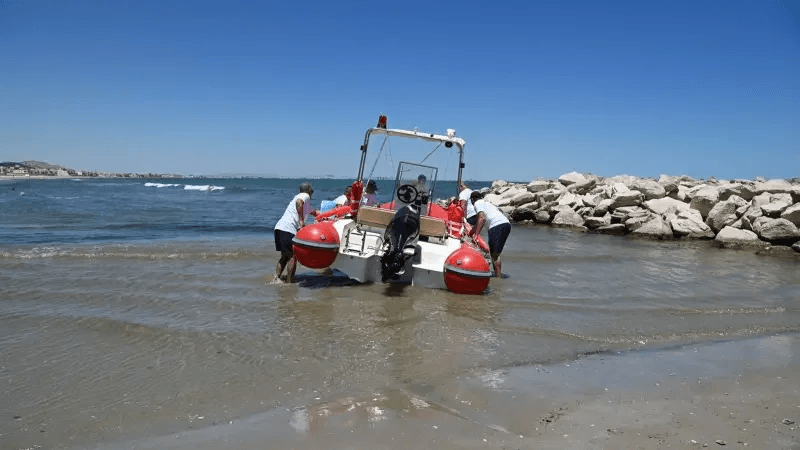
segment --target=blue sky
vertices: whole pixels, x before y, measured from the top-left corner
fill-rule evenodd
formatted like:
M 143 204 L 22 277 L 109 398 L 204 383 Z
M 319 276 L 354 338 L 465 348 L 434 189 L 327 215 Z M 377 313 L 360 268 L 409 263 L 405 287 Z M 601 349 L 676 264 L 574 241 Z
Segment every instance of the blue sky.
M 355 177 L 363 133 L 384 113 L 392 127 L 442 133 L 451 127 L 467 141 L 465 178 L 479 180 L 552 178 L 573 170 L 607 176 L 622 174 L 649 176 L 685 174 L 700 178 L 800 177 L 800 7 L 797 2 L 598 1 L 416 2 L 309 2 L 97 1 L 65 2 L 0 0 L 0 161 L 35 159 L 86 170 L 207 174 L 241 173 L 298 177 L 327 175 Z

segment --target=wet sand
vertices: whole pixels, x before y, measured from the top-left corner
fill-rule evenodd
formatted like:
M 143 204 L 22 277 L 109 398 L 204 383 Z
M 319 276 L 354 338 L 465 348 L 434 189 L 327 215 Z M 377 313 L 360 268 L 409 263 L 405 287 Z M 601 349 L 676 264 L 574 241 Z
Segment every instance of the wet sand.
M 310 409 L 276 409 L 228 423 L 202 426 L 202 420 L 194 420 L 195 429 L 161 437 L 88 447 L 95 449 L 250 449 L 276 448 L 299 449 L 336 448 L 371 449 L 431 448 L 444 449 L 473 448 L 723 448 L 791 449 L 800 446 L 800 371 L 798 365 L 799 335 L 782 335 L 654 351 L 644 350 L 589 355 L 576 361 L 548 366 L 510 367 L 498 372 L 452 380 L 437 389 L 438 395 L 430 398 L 407 392 L 384 392 L 361 398 L 346 397 L 322 399 Z M 500 424 L 486 418 L 511 418 Z

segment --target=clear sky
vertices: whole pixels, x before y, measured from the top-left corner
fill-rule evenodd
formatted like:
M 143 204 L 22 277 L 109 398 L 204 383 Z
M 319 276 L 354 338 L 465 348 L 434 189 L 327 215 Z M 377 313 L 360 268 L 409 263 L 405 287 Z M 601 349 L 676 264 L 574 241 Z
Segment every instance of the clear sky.
M 390 127 L 441 133 L 451 127 L 467 141 L 465 178 L 479 180 L 552 178 L 573 170 L 607 176 L 622 174 L 649 176 L 684 174 L 700 178 L 800 178 L 800 8 L 797 1 L 536 1 L 269 1 L 265 2 L 147 1 L 0 1 L 0 161 L 39 160 L 85 170 L 198 174 L 255 174 L 299 177 L 327 175 L 355 177 L 364 132 L 386 113 Z

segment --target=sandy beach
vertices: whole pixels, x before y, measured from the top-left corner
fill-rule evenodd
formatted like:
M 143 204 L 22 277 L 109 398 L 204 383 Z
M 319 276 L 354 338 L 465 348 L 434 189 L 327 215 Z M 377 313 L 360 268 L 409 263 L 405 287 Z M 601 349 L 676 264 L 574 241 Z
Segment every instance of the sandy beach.
M 798 365 L 799 334 L 721 342 L 656 351 L 636 351 L 591 355 L 573 362 L 545 366 L 509 368 L 494 376 L 459 379 L 441 388 L 453 397 L 440 399 L 441 403 L 420 400 L 408 392 L 372 398 L 345 398 L 322 404 L 307 416 L 308 424 L 297 424 L 297 412 L 281 408 L 241 420 L 204 427 L 196 420 L 197 429 L 157 438 L 89 447 L 96 449 L 251 449 L 258 448 L 325 449 L 480 448 L 513 449 L 544 448 L 586 449 L 723 448 L 795 449 L 800 442 L 800 371 Z M 390 403 L 405 400 L 416 413 L 371 420 L 370 410 L 396 408 Z M 484 421 L 485 417 L 514 416 L 513 422 L 501 424 Z M 443 405 L 451 399 L 471 407 L 461 410 Z

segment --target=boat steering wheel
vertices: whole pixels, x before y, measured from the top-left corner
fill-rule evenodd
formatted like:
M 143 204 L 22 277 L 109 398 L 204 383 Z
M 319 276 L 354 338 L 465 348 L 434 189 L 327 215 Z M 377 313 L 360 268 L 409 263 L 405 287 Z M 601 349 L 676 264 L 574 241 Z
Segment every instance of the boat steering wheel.
M 409 184 L 404 184 L 399 187 L 397 191 L 397 197 L 401 202 L 409 204 L 416 202 L 419 198 L 420 193 L 418 191 L 415 187 Z

